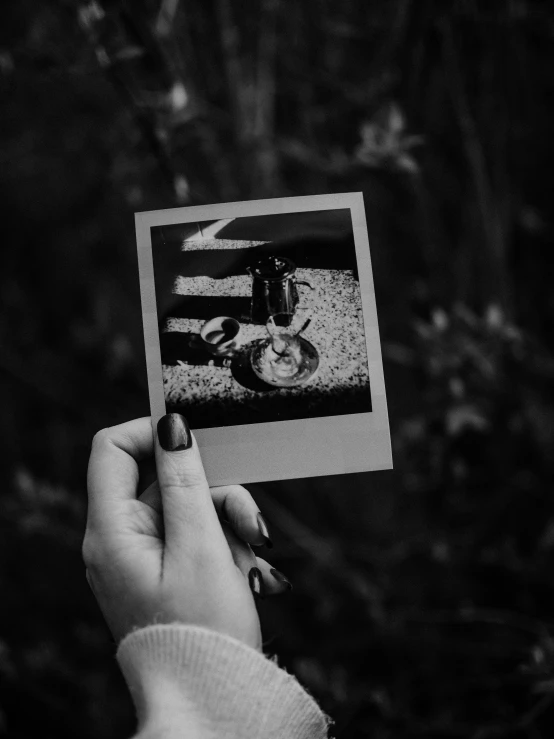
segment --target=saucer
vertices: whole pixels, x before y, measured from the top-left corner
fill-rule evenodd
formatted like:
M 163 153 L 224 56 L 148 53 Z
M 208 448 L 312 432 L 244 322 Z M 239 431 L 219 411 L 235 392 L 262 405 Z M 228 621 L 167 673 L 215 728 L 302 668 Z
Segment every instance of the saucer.
M 299 365 L 295 374 L 285 377 L 276 377 L 269 372 L 269 362 L 267 358 L 267 352 L 271 347 L 273 341 L 269 338 L 255 343 L 250 352 L 250 360 L 253 371 L 258 377 L 268 384 L 278 387 L 292 387 L 301 385 L 305 383 L 315 375 L 319 365 L 319 356 L 315 347 L 303 337 L 296 337 L 302 349 L 302 360 Z

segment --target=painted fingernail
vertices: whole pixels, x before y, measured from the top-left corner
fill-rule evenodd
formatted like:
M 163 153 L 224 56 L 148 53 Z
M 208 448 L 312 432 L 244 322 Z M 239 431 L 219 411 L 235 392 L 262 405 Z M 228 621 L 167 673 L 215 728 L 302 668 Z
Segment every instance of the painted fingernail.
M 261 571 L 257 567 L 253 567 L 249 572 L 248 576 L 250 588 L 255 596 L 261 599 L 265 599 L 265 593 L 263 581 Z
M 289 591 L 293 589 L 292 583 L 279 571 L 271 567 L 270 572 L 275 579 L 280 583 L 285 584 Z
M 267 525 L 261 513 L 257 513 L 258 526 L 259 530 L 264 540 L 266 546 L 271 549 L 274 546 L 269 536 L 269 533 Z
M 181 414 L 175 413 L 164 415 L 159 421 L 157 427 L 158 439 L 161 446 L 164 450 L 169 452 L 178 451 L 189 449 L 192 445 L 192 437 L 189 426 L 185 418 Z

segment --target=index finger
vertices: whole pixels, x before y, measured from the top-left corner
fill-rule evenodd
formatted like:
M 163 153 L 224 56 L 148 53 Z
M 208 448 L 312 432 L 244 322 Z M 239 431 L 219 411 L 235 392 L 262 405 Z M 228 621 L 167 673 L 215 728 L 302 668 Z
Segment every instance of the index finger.
M 89 508 L 88 513 L 90 519 L 103 524 L 110 524 L 123 502 L 136 499 L 139 474 L 137 462 L 146 457 L 152 456 L 154 443 L 150 418 L 145 417 L 102 430 L 95 435 L 89 460 L 87 481 Z

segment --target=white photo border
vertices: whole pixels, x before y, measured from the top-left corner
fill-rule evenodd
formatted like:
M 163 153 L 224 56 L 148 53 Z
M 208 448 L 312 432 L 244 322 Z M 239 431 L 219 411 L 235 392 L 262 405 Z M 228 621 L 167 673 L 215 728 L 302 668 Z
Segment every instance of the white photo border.
M 383 367 L 373 278 L 362 192 L 348 193 L 304 196 L 181 207 L 135 213 L 135 220 L 148 382 L 153 430 L 161 417 L 166 413 L 155 288 L 151 233 L 152 227 L 210 220 L 336 209 L 350 209 L 358 269 L 369 370 L 372 412 L 194 430 L 210 486 L 236 484 L 392 469 L 392 456 Z

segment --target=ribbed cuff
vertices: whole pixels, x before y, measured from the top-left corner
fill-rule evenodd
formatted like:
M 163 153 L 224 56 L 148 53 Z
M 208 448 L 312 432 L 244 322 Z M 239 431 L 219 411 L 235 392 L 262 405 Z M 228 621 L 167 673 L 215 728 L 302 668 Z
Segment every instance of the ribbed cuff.
M 293 677 L 256 650 L 229 636 L 201 627 L 177 624 L 148 626 L 131 633 L 120 643 L 117 658 L 136 706 L 140 729 L 150 737 L 182 736 L 186 726 L 186 736 L 201 739 L 214 737 L 232 739 L 326 739 L 329 721 L 314 701 Z

